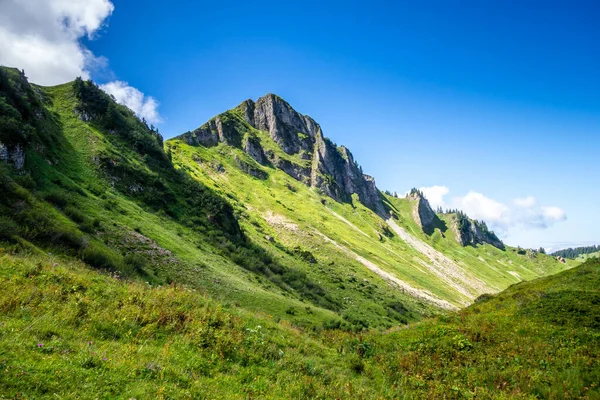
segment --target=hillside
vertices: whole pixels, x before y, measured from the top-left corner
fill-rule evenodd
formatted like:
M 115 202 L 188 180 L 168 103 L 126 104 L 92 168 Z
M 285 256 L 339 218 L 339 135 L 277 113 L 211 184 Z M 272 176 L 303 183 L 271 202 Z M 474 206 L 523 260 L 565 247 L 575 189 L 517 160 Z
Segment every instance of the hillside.
M 194 131 L 186 133 L 165 143 L 175 165 L 218 193 L 229 198 L 241 217 L 239 221 L 244 233 L 267 248 L 282 246 L 289 248 L 301 247 L 331 267 L 322 271 L 312 270 L 316 280 L 335 286 L 339 279 L 333 272 L 347 266 L 378 286 L 395 287 L 424 301 L 449 310 L 469 304 L 480 294 L 497 292 L 514 283 L 564 269 L 565 265 L 548 256 L 534 252 L 517 253 L 517 249 L 508 248 L 480 222 L 469 220 L 463 213 L 436 216 L 422 194 L 414 193 L 401 200 L 376 191 L 373 178 L 364 174 L 348 149 L 342 146 L 337 146 L 325 137 L 319 125 L 309 117 L 296 112 L 288 103 L 274 95 L 268 95 L 254 102 L 249 100 L 211 120 Z M 346 289 L 345 283 L 338 288 Z
M 364 174 L 348 149 L 328 141 L 315 121 L 294 111 L 284 100 L 271 94 L 255 102 L 248 101 L 208 122 L 199 129 L 163 143 L 161 135 L 91 83 L 80 80 L 51 88 L 32 85 L 19 70 L 2 68 L 0 76 L 1 111 L 0 154 L 0 182 L 4 195 L 0 202 L 0 238 L 9 248 L 23 246 L 79 259 L 100 270 L 154 285 L 178 283 L 201 290 L 218 301 L 289 320 L 295 325 L 315 328 L 333 326 L 357 330 L 373 327 L 392 327 L 470 304 L 478 295 L 499 291 L 517 282 L 556 272 L 570 266 L 545 255 L 505 248 L 465 216 L 435 215 L 424 199 L 409 196 L 403 200 L 380 193 L 373 178 Z M 433 213 L 436 223 L 432 230 L 421 216 Z
M 102 274 L 71 258 L 22 249 L 18 251 L 0 251 L 0 307 L 0 396 L 8 398 L 233 398 L 335 398 L 346 399 L 381 398 L 598 398 L 600 331 L 600 263 L 597 259 L 553 276 L 517 284 L 496 296 L 483 296 L 467 309 L 402 328 L 364 333 L 329 330 L 308 331 L 292 327 L 287 321 L 264 314 L 254 314 L 210 299 L 199 291 L 176 285 L 155 287 Z
M 572 259 L 578 258 L 583 259 L 590 257 L 598 256 L 600 253 L 600 246 L 595 245 L 593 246 L 588 246 L 573 248 L 569 248 L 553 252 L 551 255 L 557 257 L 562 257 Z

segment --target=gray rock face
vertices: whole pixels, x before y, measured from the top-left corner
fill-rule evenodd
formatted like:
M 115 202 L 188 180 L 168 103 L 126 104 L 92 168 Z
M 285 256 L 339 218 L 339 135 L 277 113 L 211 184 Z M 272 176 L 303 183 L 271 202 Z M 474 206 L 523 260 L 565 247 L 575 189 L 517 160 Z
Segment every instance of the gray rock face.
M 23 168 L 25 163 L 25 153 L 22 147 L 18 144 L 11 148 L 7 146 L 0 142 L 0 160 L 8 164 L 12 164 L 15 169 L 19 170 Z
M 363 204 L 383 217 L 385 212 L 373 177 L 364 174 L 348 149 L 344 147 L 337 147 L 319 132 L 316 137 L 313 158 L 313 167 L 311 177 L 311 185 L 320 189 L 330 197 L 338 201 L 350 201 L 351 195 L 356 193 Z
M 505 246 L 501 240 L 492 232 L 488 230 L 486 225 L 478 221 L 474 221 L 464 217 L 462 223 L 458 217 L 454 222 L 453 227 L 456 239 L 462 246 L 467 246 L 469 245 L 474 246 L 487 243 L 499 249 L 504 250 Z
M 269 94 L 259 99 L 254 105 L 247 104 L 246 119 L 251 125 L 257 129 L 269 132 L 272 139 L 288 154 L 297 154 L 302 149 L 309 150 L 316 134 L 320 129 L 317 123 L 309 117 L 298 113 L 286 102 L 278 96 Z M 251 117 L 250 110 L 254 110 Z M 307 135 L 302 138 L 300 134 Z
M 413 211 L 413 217 L 417 223 L 422 229 L 425 233 L 429 235 L 433 233 L 439 219 L 435 213 L 432 209 L 427 199 L 418 193 L 414 193 L 409 195 L 409 199 L 417 201 L 417 204 Z
M 296 112 L 287 102 L 275 95 L 269 94 L 255 101 L 246 100 L 233 112 L 221 114 L 194 131 L 177 137 L 191 145 L 213 146 L 223 143 L 240 148 L 260 164 L 266 166 L 272 165 L 307 185 L 321 189 L 325 194 L 338 201 L 347 202 L 351 200 L 351 195 L 356 193 L 363 204 L 383 217 L 385 210 L 373 178 L 364 174 L 348 149 L 337 146 L 323 136 L 320 126 L 311 118 Z M 284 152 L 291 155 L 298 155 L 305 160 L 312 160 L 312 167 L 307 167 L 279 157 L 271 151 L 265 152 L 258 138 L 251 133 L 252 128 L 267 132 Z
M 261 165 L 268 165 L 269 162 L 264 152 L 259 140 L 255 137 L 246 137 L 243 144 L 243 148 L 246 153 Z
M 190 145 L 201 145 L 207 147 L 215 146 L 221 142 L 233 146 L 240 147 L 241 143 L 241 134 L 236 128 L 235 121 L 223 118 L 223 116 L 217 116 L 206 123 L 199 128 L 193 131 L 180 136 L 182 138 Z

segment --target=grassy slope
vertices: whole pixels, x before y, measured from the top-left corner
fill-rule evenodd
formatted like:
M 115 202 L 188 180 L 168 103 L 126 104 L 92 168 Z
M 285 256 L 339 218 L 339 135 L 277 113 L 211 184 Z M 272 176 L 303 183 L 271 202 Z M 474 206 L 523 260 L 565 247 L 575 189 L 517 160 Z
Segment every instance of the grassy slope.
M 387 201 L 394 207 L 399 218 L 398 223 L 414 236 L 447 255 L 465 269 L 468 276 L 479 278 L 488 286 L 484 291 L 472 290 L 466 294 L 454 290 L 423 264 L 430 264 L 430 259 L 408 245 L 391 231 L 384 221 L 354 199 L 352 204 L 338 203 L 301 184 L 280 170 L 261 166 L 240 150 L 221 144 L 215 147 L 191 146 L 180 140 L 170 140 L 165 143 L 172 155 L 174 164 L 219 193 L 230 198 L 240 217 L 240 223 L 247 234 L 267 248 L 276 248 L 279 244 L 291 249 L 297 246 L 309 251 L 326 266 L 318 269 L 310 268 L 306 271 L 315 279 L 334 290 L 348 288 L 348 277 L 354 276 L 359 282 L 364 279 L 388 290 L 390 285 L 334 245 L 323 240 L 324 235 L 414 287 L 428 292 L 455 305 L 465 305 L 484 292 L 497 292 L 516 282 L 556 272 L 568 267 L 543 254 L 533 258 L 516 255 L 512 249 L 504 252 L 489 246 L 463 248 L 454 241 L 452 233 L 448 231 L 446 239 L 440 240 L 439 234 L 429 237 L 421 232 L 412 218 L 412 204 L 407 200 L 388 197 Z M 240 159 L 269 176 L 265 179 L 254 178 L 236 167 L 236 159 Z M 247 132 L 259 138 L 264 148 L 275 151 L 276 145 L 267 134 L 246 126 Z M 273 215 L 288 222 L 288 226 L 272 220 Z M 366 309 L 366 304 L 356 303 L 360 299 L 353 299 L 359 309 Z M 275 237 L 275 243 L 268 243 L 264 235 Z M 237 118 L 234 110 L 226 113 L 228 118 Z
M 146 279 L 158 282 L 171 281 L 182 282 L 205 291 L 227 302 L 242 304 L 249 309 L 280 316 L 289 308 L 303 310 L 291 318 L 298 324 L 319 324 L 336 318 L 336 314 L 321 308 L 311 307 L 297 296 L 281 290 L 267 280 L 246 271 L 227 258 L 222 256 L 200 235 L 163 214 L 152 212 L 118 192 L 109 188 L 98 197 L 88 189 L 107 184 L 98 176 L 92 161 L 94 155 L 107 150 L 119 154 L 143 169 L 147 167 L 138 158 L 124 147 L 117 147 L 101 132 L 77 118 L 73 112 L 76 102 L 70 83 L 56 87 L 45 89 L 55 98 L 51 110 L 59 115 L 65 139 L 74 151 L 63 152 L 65 168 L 49 168 L 45 160 L 38 160 L 36 168 L 43 170 L 49 176 L 58 175 L 64 179 L 78 179 L 88 196 L 78 199 L 77 206 L 83 213 L 103 222 L 102 239 L 119 248 L 124 240 L 129 241 L 133 251 L 144 251 L 144 243 L 136 243 L 137 231 L 152 240 L 162 249 L 170 251 L 174 256 L 175 262 L 165 262 L 161 258 L 150 267 Z
M 141 275 L 141 280 L 156 284 L 177 282 L 201 289 L 216 299 L 280 318 L 284 317 L 298 326 L 316 326 L 347 324 L 360 328 L 371 326 L 391 326 L 416 320 L 436 312 L 432 306 L 420 304 L 411 297 L 392 288 L 384 281 L 344 255 L 335 252 L 331 257 L 317 257 L 316 264 L 306 260 L 305 250 L 313 250 L 301 242 L 274 245 L 259 234 L 260 226 L 246 224 L 249 236 L 280 264 L 308 275 L 307 285 L 317 282 L 339 307 L 337 312 L 321 307 L 294 290 L 285 289 L 287 282 L 278 283 L 238 266 L 202 233 L 185 224 L 179 223 L 164 213 L 153 211 L 135 199 L 117 190 L 98 169 L 97 160 L 106 155 L 150 176 L 157 174 L 147 166 L 146 157 L 134 151 L 116 135 L 108 135 L 94 125 L 80 120 L 73 111 L 77 103 L 71 83 L 50 88 L 42 88 L 48 101 L 46 106 L 57 123 L 51 128 L 59 143 L 40 151 L 33 149 L 28 152 L 26 168 L 33 172 L 27 177 L 35 181 L 29 189 L 14 184 L 18 192 L 26 192 L 28 200 L 37 206 L 40 213 L 60 222 L 60 229 L 70 232 L 77 240 L 76 246 L 91 243 L 112 259 L 117 260 L 121 274 Z M 133 271 L 121 271 L 122 260 L 132 254 L 141 256 L 144 262 Z M 51 253 L 75 256 L 78 251 L 58 245 L 36 241 Z M 57 194 L 63 205 L 58 205 L 44 201 L 48 196 Z M 17 179 L 18 175 L 5 168 L 1 172 L 6 177 Z M 232 193 L 224 193 L 230 201 L 234 202 Z M 239 217 L 246 211 L 238 209 Z
M 582 262 L 587 260 L 587 259 L 596 257 L 596 258 L 600 257 L 600 252 L 594 252 L 596 253 L 585 254 L 579 255 L 575 260 L 578 262 Z
M 429 244 L 439 251 L 455 261 L 475 276 L 487 283 L 494 292 L 504 289 L 509 286 L 522 280 L 530 280 L 544 275 L 553 274 L 578 264 L 574 262 L 561 263 L 553 257 L 543 254 L 527 252 L 523 254 L 519 254 L 516 248 L 507 246 L 506 250 L 500 250 L 488 244 L 482 245 L 476 247 L 470 246 L 463 247 L 456 241 L 454 232 L 451 228 L 455 219 L 454 214 L 444 214 L 438 215 L 446 225 L 447 229 L 444 234 L 438 229 L 430 236 L 424 234 L 411 217 L 416 202 L 405 199 L 395 198 L 387 196 L 388 200 L 395 207 L 399 215 L 399 224 L 414 236 Z
M 263 315 L 259 316 L 217 302 L 196 291 L 175 286 L 156 288 L 140 283 L 122 281 L 100 273 L 66 257 L 38 254 L 32 249 L 10 254 L 2 250 L 0 256 L 0 331 L 0 398 L 340 398 L 349 399 L 372 398 L 598 398 L 600 331 L 600 263 L 596 260 L 553 276 L 515 285 L 496 297 L 487 298 L 458 313 L 431 319 L 407 328 L 357 334 L 339 331 L 305 332 Z

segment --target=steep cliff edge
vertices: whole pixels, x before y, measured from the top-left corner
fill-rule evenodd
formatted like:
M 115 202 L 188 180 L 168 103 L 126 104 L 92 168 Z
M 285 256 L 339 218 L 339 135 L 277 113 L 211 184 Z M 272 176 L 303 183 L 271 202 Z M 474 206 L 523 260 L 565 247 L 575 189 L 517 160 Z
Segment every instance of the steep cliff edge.
M 191 145 L 211 147 L 221 143 L 241 149 L 259 164 L 280 169 L 295 179 L 320 190 L 328 196 L 339 202 L 351 202 L 351 194 L 357 194 L 360 202 L 381 216 L 385 216 L 385 210 L 373 177 L 365 175 L 349 150 L 343 146 L 338 146 L 324 136 L 318 123 L 308 116 L 298 113 L 285 100 L 273 94 L 269 94 L 255 101 L 251 100 L 243 101 L 239 106 L 212 119 L 194 131 L 188 132 L 175 138 Z M 276 144 L 276 148 L 265 143 L 268 139 Z M 260 135 L 264 131 L 268 136 Z

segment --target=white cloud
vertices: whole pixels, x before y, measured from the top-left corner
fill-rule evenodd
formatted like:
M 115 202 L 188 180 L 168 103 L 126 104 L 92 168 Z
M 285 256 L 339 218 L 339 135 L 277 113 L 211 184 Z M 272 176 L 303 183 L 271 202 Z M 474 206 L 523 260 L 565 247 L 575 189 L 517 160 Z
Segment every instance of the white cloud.
M 513 203 L 518 206 L 528 208 L 533 206 L 537 203 L 535 197 L 531 196 L 526 196 L 528 197 L 521 198 L 517 198 L 513 200 Z
M 420 188 L 434 209 L 440 206 L 445 209 L 458 209 L 463 211 L 470 217 L 474 219 L 483 220 L 500 235 L 505 236 L 514 228 L 525 229 L 546 229 L 556 223 L 566 220 L 567 216 L 564 210 L 556 206 L 536 206 L 537 200 L 532 196 L 513 199 L 513 207 L 474 191 L 469 191 L 465 196 L 456 196 L 449 200 L 445 199 L 450 192 L 447 186 L 433 186 Z
M 449 188 L 445 186 L 433 186 L 429 187 L 423 187 L 419 188 L 423 193 L 426 198 L 434 209 L 439 207 L 443 207 L 446 205 L 444 201 L 444 196 L 449 193 Z
M 114 6 L 110 0 L 0 0 L 0 64 L 23 69 L 32 82 L 43 85 L 54 85 L 70 81 L 79 76 L 89 80 L 91 72 L 107 69 L 108 61 L 105 57 L 95 55 L 81 43 L 82 38 L 94 39 L 114 10 Z M 104 86 L 118 88 L 115 98 L 129 107 L 141 117 L 155 123 L 161 120 L 156 109 L 158 104 L 154 98 L 145 96 L 140 91 L 117 80 Z
M 114 81 L 100 86 L 101 89 L 115 97 L 117 102 L 126 106 L 134 112 L 141 118 L 145 118 L 148 122 L 153 124 L 162 122 L 157 109 L 159 103 L 152 96 L 146 96 L 136 88 L 129 86 L 126 82 L 118 81 Z
M 78 76 L 90 77 L 86 65 L 97 63 L 97 58 L 79 42 L 82 37 L 91 38 L 102 26 L 104 22 L 114 9 L 113 4 L 108 0 L 2 0 L 2 13 L 0 13 L 0 64 L 24 69 L 33 82 L 45 85 L 53 85 L 69 81 Z
M 501 226 L 506 225 L 509 219 L 509 208 L 505 205 L 493 199 L 487 197 L 480 193 L 469 191 L 465 196 L 453 198 L 452 202 L 453 208 L 461 209 L 471 217 L 471 218 L 483 220 L 491 224 Z
M 542 206 L 541 209 L 542 213 L 546 219 L 553 221 L 562 221 L 566 220 L 566 215 L 565 211 L 558 207 L 554 206 Z

